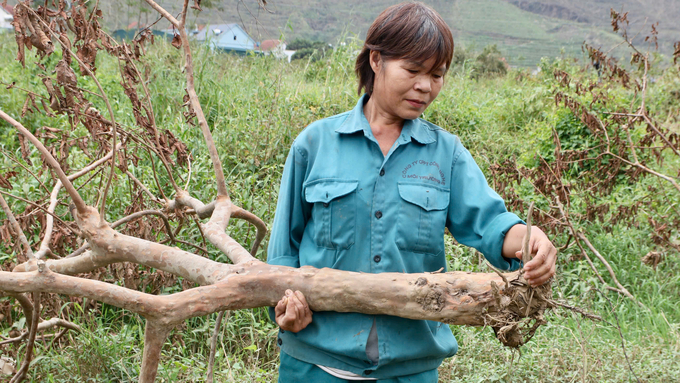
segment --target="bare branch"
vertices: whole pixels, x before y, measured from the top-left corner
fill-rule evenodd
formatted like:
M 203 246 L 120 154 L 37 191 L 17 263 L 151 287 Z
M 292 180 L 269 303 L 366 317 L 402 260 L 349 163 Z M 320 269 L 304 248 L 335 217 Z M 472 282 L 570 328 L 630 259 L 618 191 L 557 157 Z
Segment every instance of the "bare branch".
M 87 207 L 87 206 L 65 174 L 56 160 L 40 141 L 21 124 L 5 113 L 0 109 L 0 117 L 14 127 L 35 146 L 45 158 L 49 166 L 53 169 L 64 186 L 76 207 L 79 213 L 85 212 Z
M 261 242 L 264 238 L 266 234 L 267 230 L 266 225 L 261 219 L 252 213 L 242 208 L 235 205 L 232 205 L 231 217 L 236 218 L 243 219 L 252 224 L 256 227 L 256 238 L 252 246 L 250 253 L 253 257 L 256 256 L 257 251 L 259 246 Z
M 207 373 L 206 383 L 213 383 L 213 371 L 216 352 L 217 340 L 221 326 L 222 319 L 226 312 L 228 318 L 229 316 L 229 311 L 221 311 L 218 315 L 216 321 L 215 326 L 211 340 L 210 352 L 208 364 Z
M 103 157 L 95 161 L 89 165 L 74 173 L 68 176 L 67 178 L 72 181 L 84 175 L 89 172 L 98 167 L 113 157 L 113 151 L 108 153 Z M 115 146 L 116 151 L 122 147 L 120 143 Z
M 578 236 L 604 265 L 605 266 L 614 282 L 622 293 L 637 303 L 637 301 L 634 297 L 618 280 L 611 266 L 608 262 L 597 250 L 581 232 L 577 233 Z
M 172 229 L 168 220 L 167 216 L 160 211 L 156 210 L 144 210 L 132 214 L 120 219 L 117 221 L 111 224 L 111 228 L 115 228 L 123 224 L 131 221 L 143 216 L 150 215 L 155 215 L 161 217 L 164 223 L 166 230 L 171 241 L 175 242 L 175 238 L 173 234 Z
M 256 259 L 225 232 L 230 218 L 232 204 L 228 197 L 224 196 L 218 196 L 214 210 L 211 218 L 207 224 L 203 225 L 203 231 L 208 241 L 229 257 L 234 264 L 238 264 L 248 262 Z
M 44 207 L 36 203 L 26 199 L 4 191 L 0 189 L 0 194 L 3 194 L 9 197 L 19 200 L 37 208 L 38 209 L 48 214 L 49 215 L 51 215 L 61 223 L 66 226 L 68 225 L 56 215 Z
M 52 236 L 54 221 L 53 215 L 55 211 L 58 201 L 58 194 L 60 190 L 62 185 L 61 181 L 58 180 L 54 187 L 52 192 L 50 196 L 50 204 L 47 210 L 51 213 L 46 216 L 45 233 L 42 241 L 38 250 L 35 255 L 36 259 L 41 259 L 45 257 L 49 251 L 50 253 L 51 251 L 49 246 Z
M 162 270 L 182 277 L 197 284 L 203 285 L 216 282 L 231 272 L 230 265 L 223 264 L 180 249 L 120 234 L 109 228 L 98 232 L 95 239 L 89 238 L 91 250 L 75 257 L 44 261 L 47 268 L 61 274 L 72 275 L 89 272 L 97 268 L 120 262 L 130 262 Z M 36 270 L 37 264 L 29 262 L 16 266 L 14 272 L 27 272 Z
M 638 162 L 634 163 L 614 153 L 608 151 L 604 153 L 613 157 L 627 164 L 638 168 L 648 173 L 665 180 L 672 184 L 680 193 L 680 185 L 674 178 L 664 174 L 658 172 L 645 166 Z
M 212 214 L 216 204 L 216 200 L 206 205 L 198 199 L 191 197 L 185 190 L 179 194 L 175 196 L 175 199 L 167 201 L 165 207 L 166 211 L 172 211 L 183 206 L 192 208 L 196 214 L 200 218 L 209 218 Z
M 85 273 L 99 267 L 118 262 L 130 262 L 147 266 L 169 272 L 201 285 L 213 283 L 227 276 L 231 271 L 231 266 L 208 259 L 204 257 L 175 248 L 118 233 L 106 224 L 102 225 L 97 212 L 91 207 L 87 212 L 76 216 L 77 223 L 82 229 L 82 233 L 90 246 L 91 251 L 79 256 L 54 260 L 49 260 L 43 263 L 51 270 L 65 274 Z M 19 272 L 35 270 L 38 265 L 33 261 L 16 266 L 14 271 Z M 249 256 L 249 254 L 232 239 L 230 245 L 238 247 Z
M 551 303 L 556 306 L 558 306 L 566 309 L 580 314 L 584 317 L 593 320 L 598 321 L 602 321 L 606 322 L 603 318 L 597 315 L 590 313 L 589 313 L 582 309 L 581 308 L 564 303 L 556 301 L 552 301 Z
M 162 7 L 152 0 L 145 0 L 150 6 L 158 12 L 172 24 L 175 28 L 179 29 L 180 27 L 180 22 Z
M 17 221 L 14 215 L 1 193 L 0 194 L 0 204 L 5 214 L 10 222 L 11 226 L 19 240 L 24 250 L 26 258 L 30 259 L 34 257 L 34 255 L 29 243 L 20 225 Z M 24 262 L 26 259 L 20 260 L 20 262 Z
M 188 190 L 191 179 L 192 171 L 191 160 L 188 156 L 187 160 L 188 164 L 188 173 L 187 180 L 185 185 L 184 190 Z
M 37 332 L 45 331 L 54 327 L 62 327 L 67 330 L 69 329 L 77 332 L 81 331 L 80 327 L 72 322 L 66 321 L 58 317 L 54 317 L 49 320 L 41 322 L 38 325 Z M 30 332 L 25 332 L 17 337 L 13 338 L 0 342 L 0 345 L 11 343 L 17 343 L 22 341 L 29 336 Z M 33 323 L 30 320 L 29 323 Z M 31 327 L 31 325 L 28 326 Z
M 24 358 L 21 367 L 10 381 L 10 383 L 15 383 L 20 382 L 24 379 L 29 367 L 33 355 L 35 338 L 37 334 L 40 310 L 40 302 L 41 292 L 34 292 L 33 297 L 34 307 L 31 326 L 29 332 L 29 337 Z
M 300 290 L 306 296 L 312 311 L 362 312 L 368 314 L 394 315 L 412 319 L 427 319 L 446 323 L 485 326 L 485 313 L 499 309 L 498 305 L 510 304 L 507 300 L 497 303 L 492 293 L 492 283 L 502 285 L 502 279 L 494 273 L 473 273 L 461 272 L 409 274 L 399 273 L 368 274 L 330 269 L 317 269 L 309 267 L 293 268 L 266 264 L 260 261 L 253 262 L 236 266 L 229 266 L 230 272 L 214 284 L 194 288 L 169 295 L 151 295 L 100 281 L 84 279 L 56 273 L 43 266 L 36 271 L 19 273 L 0 271 L 0 290 L 15 292 L 41 291 L 85 297 L 126 309 L 166 325 L 175 325 L 188 318 L 207 315 L 219 311 L 271 306 L 275 305 L 287 289 Z M 436 302 L 429 302 L 426 298 L 430 293 L 442 297 Z M 392 288 L 388 290 L 379 288 L 388 283 Z M 518 272 L 508 274 L 508 278 L 515 278 Z M 364 298 L 371 295 L 370 301 Z
M 565 220 L 568 227 L 578 246 L 581 250 L 581 252 L 602 284 L 607 288 L 625 295 L 637 303 L 637 301 L 619 282 L 609 263 L 602 257 L 582 233 L 576 230 L 564 209 L 557 192 L 555 195 L 556 201 L 561 214 Z M 599 273 L 590 259 L 587 253 L 579 241 L 584 241 L 590 249 L 606 267 L 615 283 L 620 289 L 614 289 L 607 285 L 607 284 Z
M 161 203 L 161 202 L 156 196 L 152 194 L 146 186 L 130 172 L 126 170 L 126 175 L 143 191 L 151 198 L 154 202 Z
M 27 322 L 28 327 L 30 328 L 32 323 L 33 309 L 33 304 L 30 300 L 26 294 L 0 291 L 0 296 L 5 295 L 16 299 L 20 304 L 25 317 Z
M 17 164 L 29 173 L 35 179 L 36 179 L 43 189 L 48 193 L 50 192 L 49 190 L 36 174 L 35 174 L 27 167 L 23 164 L 20 161 L 10 154 L 5 150 L 1 148 L 0 147 L 0 152 L 1 152 L 9 159 Z
M 531 221 L 534 207 L 534 203 L 532 202 L 529 207 L 528 212 L 526 223 L 526 231 L 525 236 L 523 240 L 522 255 L 522 261 L 525 265 L 530 262 L 532 257 L 531 254 L 531 250 L 529 245 L 530 241 L 531 233 Z
M 47 210 L 49 213 L 46 218 L 45 233 L 39 249 L 34 256 L 38 259 L 42 259 L 51 252 L 49 245 L 52 236 L 54 220 L 54 214 L 58 201 L 57 197 L 62 185 L 61 181 L 58 180 L 54 187 L 50 197 L 50 204 Z M 101 158 L 80 170 L 66 177 L 71 181 L 72 181 L 84 175 L 90 171 L 98 167 L 113 157 L 113 150 Z M 120 149 L 120 144 L 118 144 L 115 149 L 116 150 Z
M 178 31 L 181 40 L 185 58 L 185 65 L 184 69 L 187 81 L 187 91 L 192 109 L 196 115 L 208 149 L 215 173 L 218 192 L 218 196 L 228 196 L 222 165 L 209 127 L 196 93 L 194 83 L 193 64 L 188 35 L 184 26 L 188 4 L 188 0 L 185 0 L 183 10 L 181 16 L 181 22 L 177 20 L 159 5 L 152 0 L 144 0 L 151 6 L 160 13 L 173 24 Z
M 189 0 L 184 0 L 184 4 L 180 15 L 180 29 L 182 29 L 184 28 L 186 23 L 186 19 L 189 2 Z

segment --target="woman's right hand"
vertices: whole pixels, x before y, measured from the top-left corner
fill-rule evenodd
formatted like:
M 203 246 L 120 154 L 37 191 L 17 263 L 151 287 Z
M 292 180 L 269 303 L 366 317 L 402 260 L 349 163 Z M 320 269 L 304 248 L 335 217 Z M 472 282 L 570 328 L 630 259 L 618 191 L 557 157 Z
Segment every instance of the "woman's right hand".
M 284 297 L 278 302 L 275 308 L 275 316 L 276 322 L 282 330 L 289 331 L 296 333 L 307 327 L 312 322 L 312 313 L 303 294 L 299 291 L 286 290 Z

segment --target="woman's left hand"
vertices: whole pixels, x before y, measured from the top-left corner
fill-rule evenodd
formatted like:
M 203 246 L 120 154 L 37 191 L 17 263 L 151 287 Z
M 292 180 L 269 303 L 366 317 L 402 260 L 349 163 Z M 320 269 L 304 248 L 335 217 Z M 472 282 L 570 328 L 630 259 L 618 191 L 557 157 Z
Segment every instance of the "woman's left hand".
M 557 250 L 542 230 L 535 226 L 531 228 L 531 234 L 529 245 L 533 259 L 524 265 L 524 277 L 531 286 L 534 287 L 542 285 L 555 275 L 556 269 Z M 515 252 L 515 256 L 521 260 L 522 258 L 522 250 Z

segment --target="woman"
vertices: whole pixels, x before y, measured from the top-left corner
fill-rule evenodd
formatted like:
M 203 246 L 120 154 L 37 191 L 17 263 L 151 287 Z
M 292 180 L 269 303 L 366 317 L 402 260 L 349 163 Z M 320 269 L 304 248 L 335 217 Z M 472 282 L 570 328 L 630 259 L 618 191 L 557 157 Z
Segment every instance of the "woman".
M 479 249 L 494 266 L 503 269 L 517 269 L 520 265 L 522 239 L 527 228 L 517 216 L 507 211 L 503 201 L 488 185 L 481 171 L 457 137 L 419 118 L 441 90 L 445 75 L 451 64 L 454 45 L 450 29 L 435 11 L 420 3 L 402 3 L 386 9 L 372 24 L 356 64 L 360 92 L 366 91 L 353 110 L 312 123 L 295 140 L 286 161 L 268 253 L 268 263 L 296 267 L 305 265 L 371 273 L 392 272 L 418 273 L 446 268 L 443 235 L 446 226 L 459 242 Z M 280 382 L 343 382 L 353 380 L 377 380 L 381 382 L 437 382 L 437 369 L 443 359 L 456 354 L 457 344 L 448 326 L 437 322 L 412 320 L 389 316 L 328 312 L 311 313 L 301 292 L 288 291 L 271 313 L 281 328 L 278 340 L 281 350 Z M 536 227 L 530 245 L 535 258 L 524 266 L 529 283 L 540 286 L 555 273 L 556 250 L 544 233 Z

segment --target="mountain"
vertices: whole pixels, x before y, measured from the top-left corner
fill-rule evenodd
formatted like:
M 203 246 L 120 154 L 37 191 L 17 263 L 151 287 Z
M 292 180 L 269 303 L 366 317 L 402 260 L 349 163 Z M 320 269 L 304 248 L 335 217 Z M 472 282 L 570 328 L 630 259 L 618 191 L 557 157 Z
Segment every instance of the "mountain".
M 652 23 L 658 22 L 658 39 L 660 51 L 668 56 L 672 51 L 673 42 L 680 41 L 680 0 L 451 0 L 422 0 L 442 15 L 452 29 L 457 46 L 479 50 L 489 44 L 497 44 L 511 65 L 533 66 L 544 56 L 554 57 L 561 54 L 582 57 L 581 46 L 584 42 L 607 49 L 622 39 L 611 31 L 610 9 L 629 11 L 631 37 L 641 31 L 635 42 L 645 49 L 644 37 L 648 35 Z M 256 40 L 279 39 L 282 35 L 287 42 L 299 37 L 335 43 L 343 36 L 356 36 L 362 40 L 370 24 L 380 12 L 389 6 L 401 2 L 397 0 L 316 0 L 267 0 L 266 8 L 262 8 L 256 0 L 202 0 L 203 12 L 194 12 L 188 19 L 189 25 L 196 26 L 211 23 L 240 23 Z M 142 0 L 106 0 L 99 3 L 105 16 L 104 25 L 110 29 L 125 28 L 129 26 L 146 25 L 156 20 L 156 13 Z M 182 0 L 158 0 L 160 4 L 177 15 L 182 4 Z M 161 30 L 169 25 L 162 21 L 158 25 Z
M 561 54 L 582 57 L 581 46 L 583 42 L 606 49 L 620 42 L 621 38 L 612 32 L 610 14 L 612 8 L 629 12 L 630 36 L 642 30 L 635 41 L 644 48 L 644 37 L 650 32 L 652 23 L 659 22 L 659 50 L 667 55 L 672 52 L 673 43 L 680 40 L 680 0 L 575 0 L 571 1 L 553 0 L 526 1 L 522 0 L 425 0 L 424 2 L 437 10 L 452 28 L 457 45 L 478 50 L 489 44 L 497 44 L 511 65 L 533 66 L 544 56 L 557 56 Z M 346 0 L 342 1 L 330 0 L 304 1 L 300 0 L 268 0 L 266 10 L 258 6 L 256 0 L 222 0 L 211 10 L 196 15 L 195 23 L 200 24 L 211 22 L 238 22 L 245 26 L 249 33 L 257 39 L 278 39 L 282 34 L 288 42 L 297 37 L 336 43 L 341 36 L 355 35 L 363 39 L 370 24 L 379 13 L 387 7 L 400 2 L 395 0 Z M 175 10 L 179 11 L 179 2 L 164 1 L 163 4 L 176 4 Z

